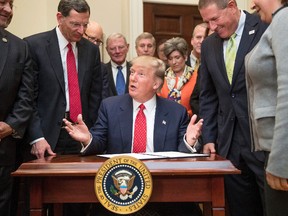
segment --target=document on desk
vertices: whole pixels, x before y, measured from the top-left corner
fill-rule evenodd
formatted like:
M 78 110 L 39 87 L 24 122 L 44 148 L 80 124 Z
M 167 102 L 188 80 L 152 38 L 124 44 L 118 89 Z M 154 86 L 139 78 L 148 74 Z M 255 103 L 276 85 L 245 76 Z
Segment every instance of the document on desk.
M 96 155 L 100 157 L 111 158 L 117 156 L 129 156 L 134 157 L 140 160 L 155 159 L 163 159 L 176 158 L 180 158 L 199 157 L 208 157 L 209 155 L 209 154 L 191 153 L 187 153 L 172 151 L 169 151 L 165 152 L 158 152 L 140 153 L 131 153 L 113 154 L 106 154 Z

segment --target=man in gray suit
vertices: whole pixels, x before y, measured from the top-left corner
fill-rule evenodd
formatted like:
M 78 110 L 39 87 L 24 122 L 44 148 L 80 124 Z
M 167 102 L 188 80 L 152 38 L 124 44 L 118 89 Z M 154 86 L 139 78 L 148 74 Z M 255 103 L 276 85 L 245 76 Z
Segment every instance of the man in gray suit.
M 217 153 L 226 158 L 230 159 L 233 164 L 242 171 L 240 175 L 228 175 L 225 179 L 225 189 L 231 216 L 241 216 L 245 215 L 254 216 L 263 216 L 263 206 L 264 156 L 264 152 L 251 152 L 251 148 L 250 137 L 245 79 L 244 57 L 253 48 L 260 38 L 266 27 L 257 16 L 252 15 L 244 11 L 239 10 L 235 0 L 200 0 L 198 5 L 200 13 L 204 21 L 208 23 L 210 29 L 215 32 L 203 41 L 201 51 L 200 86 L 200 117 L 204 119 L 203 134 L 204 152 Z M 231 63 L 235 63 L 232 68 L 233 72 L 231 80 L 228 79 L 227 70 L 224 62 L 229 58 L 226 52 L 229 39 L 234 34 L 234 45 L 236 57 Z
M 9 25 L 13 15 L 13 0 L 5 0 L 0 2 L 0 88 L 0 96 L 1 100 L 0 105 L 0 212 L 1 216 L 10 216 L 11 214 L 10 210 L 11 202 L 13 180 L 10 174 L 15 169 L 17 160 L 16 155 L 16 148 L 19 138 L 22 138 L 28 123 L 29 118 L 32 112 L 33 92 L 33 73 L 31 65 L 31 61 L 28 55 L 28 48 L 25 42 L 4 29 Z

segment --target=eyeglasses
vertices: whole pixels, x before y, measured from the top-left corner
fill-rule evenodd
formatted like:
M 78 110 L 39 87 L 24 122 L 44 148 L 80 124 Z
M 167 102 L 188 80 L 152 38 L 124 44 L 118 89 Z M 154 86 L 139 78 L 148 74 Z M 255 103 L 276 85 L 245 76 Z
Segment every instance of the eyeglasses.
M 74 22 L 70 21 L 69 23 L 73 29 L 78 29 L 82 27 L 85 29 L 87 29 L 88 23 L 82 23 Z
M 89 40 L 93 43 L 97 44 L 98 45 L 102 45 L 103 43 L 103 41 L 95 37 L 90 36 L 85 32 L 84 34 L 87 38 Z

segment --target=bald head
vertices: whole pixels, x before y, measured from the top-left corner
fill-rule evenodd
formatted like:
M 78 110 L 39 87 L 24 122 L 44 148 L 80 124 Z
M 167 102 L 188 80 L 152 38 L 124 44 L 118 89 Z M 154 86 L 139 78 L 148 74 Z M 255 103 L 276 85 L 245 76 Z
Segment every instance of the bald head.
M 98 45 L 101 45 L 103 41 L 103 30 L 100 24 L 94 21 L 89 21 L 89 23 L 86 30 L 84 35 L 83 35 L 85 38 Z

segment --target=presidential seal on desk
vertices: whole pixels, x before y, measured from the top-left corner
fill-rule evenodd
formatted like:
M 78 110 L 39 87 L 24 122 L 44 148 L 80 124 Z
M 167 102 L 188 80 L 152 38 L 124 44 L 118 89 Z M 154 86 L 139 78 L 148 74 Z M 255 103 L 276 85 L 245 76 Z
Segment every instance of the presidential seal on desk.
M 97 172 L 94 185 L 96 195 L 100 203 L 107 209 L 112 212 L 119 214 L 130 214 L 136 212 L 145 206 L 145 205 L 149 200 L 152 193 L 152 178 L 150 173 L 148 169 L 144 163 L 138 159 L 130 156 L 116 156 L 111 158 L 104 162 Z

